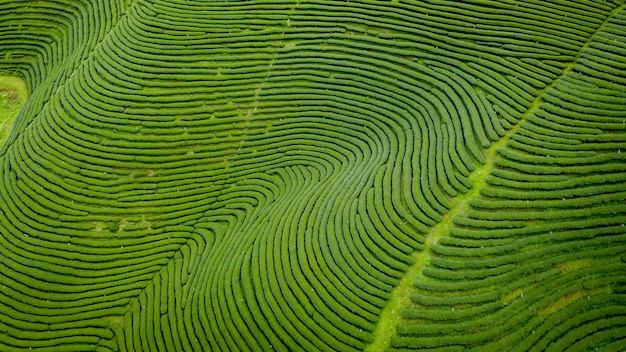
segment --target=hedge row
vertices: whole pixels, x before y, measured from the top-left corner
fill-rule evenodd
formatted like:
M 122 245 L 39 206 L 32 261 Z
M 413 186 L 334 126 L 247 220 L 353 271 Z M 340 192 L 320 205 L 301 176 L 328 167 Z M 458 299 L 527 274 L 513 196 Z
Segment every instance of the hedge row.
M 490 162 L 488 149 L 522 119 L 523 138 L 511 138 L 497 161 L 504 173 L 493 176 L 464 219 L 455 219 L 451 237 L 432 248 L 431 265 L 412 300 L 428 309 L 406 310 L 406 318 L 437 321 L 422 330 L 430 335 L 419 338 L 414 325 L 402 329 L 395 346 L 458 347 L 496 338 L 526 321 L 521 313 L 503 324 L 502 295 L 555 278 L 559 263 L 577 258 L 572 249 L 585 243 L 584 261 L 606 244 L 621 248 L 620 175 L 597 180 L 600 171 L 622 174 L 621 140 L 618 116 L 623 97 L 603 98 L 576 110 L 571 107 L 577 93 L 583 102 L 593 102 L 594 92 L 577 88 L 574 73 L 596 72 L 593 85 L 622 64 L 610 45 L 588 41 L 616 5 L 581 0 L 566 6 L 559 1 L 497 2 L 360 2 L 263 0 L 214 3 L 139 0 L 106 2 L 78 1 L 6 2 L 0 5 L 0 71 L 16 72 L 27 80 L 31 94 L 6 145 L 0 151 L 0 239 L 1 269 L 0 349 L 11 351 L 29 347 L 52 350 L 297 350 L 352 351 L 364 349 L 374 339 L 380 316 L 405 272 L 415 261 L 414 252 L 428 248 L 427 234 L 455 204 L 455 198 L 473 189 L 472 172 Z M 467 318 L 446 341 L 431 334 L 457 317 Z M 461 333 L 480 316 L 486 316 L 475 336 Z M 556 216 L 567 217 L 567 225 L 540 223 Z M 580 59 L 570 73 L 554 84 L 575 57 Z M 522 251 L 527 249 L 533 263 L 525 265 Z M 494 297 L 489 288 L 504 284 Z M 456 310 L 440 314 L 443 307 L 454 306 Z M 526 177 L 535 169 L 544 176 Z M 577 121 L 580 112 L 593 116 Z M 509 305 L 521 312 L 522 302 Z
M 624 254 L 626 250 L 626 210 L 623 205 L 626 182 L 624 175 L 625 160 L 621 151 L 626 141 L 626 125 L 622 124 L 625 99 L 622 77 L 624 59 L 618 55 L 626 45 L 606 40 L 610 33 L 623 34 L 624 7 L 622 3 L 592 36 L 568 70 L 541 94 L 534 109 L 526 113 L 517 129 L 497 151 L 497 158 L 478 197 L 468 200 L 468 209 L 453 219 L 449 234 L 438 239 L 430 249 L 430 260 L 415 283 L 410 306 L 403 311 L 403 318 L 391 342 L 395 350 L 464 350 L 563 351 L 621 348 L 625 323 L 623 286 Z M 509 123 L 516 123 L 515 105 L 511 105 Z M 494 96 L 492 100 L 502 104 L 508 101 Z

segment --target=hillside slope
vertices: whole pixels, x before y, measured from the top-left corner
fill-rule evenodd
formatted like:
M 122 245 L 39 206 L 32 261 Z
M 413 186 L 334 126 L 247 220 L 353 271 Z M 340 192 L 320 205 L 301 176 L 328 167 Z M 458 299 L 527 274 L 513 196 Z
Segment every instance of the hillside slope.
M 0 4 L 0 73 L 20 75 L 31 91 L 0 154 L 0 351 L 17 351 L 29 348 L 50 351 L 266 351 L 271 350 L 340 351 L 410 349 L 545 350 L 624 349 L 626 241 L 626 106 L 626 6 L 623 1 L 221 1 L 9 1 Z

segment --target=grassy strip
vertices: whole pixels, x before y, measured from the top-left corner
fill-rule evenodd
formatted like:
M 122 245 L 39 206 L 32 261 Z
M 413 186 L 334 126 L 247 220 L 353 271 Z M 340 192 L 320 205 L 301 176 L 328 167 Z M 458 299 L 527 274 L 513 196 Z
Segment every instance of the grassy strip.
M 28 97 L 28 89 L 25 82 L 19 78 L 14 76 L 4 76 L 0 75 L 0 147 L 2 146 L 10 134 L 17 114 Z

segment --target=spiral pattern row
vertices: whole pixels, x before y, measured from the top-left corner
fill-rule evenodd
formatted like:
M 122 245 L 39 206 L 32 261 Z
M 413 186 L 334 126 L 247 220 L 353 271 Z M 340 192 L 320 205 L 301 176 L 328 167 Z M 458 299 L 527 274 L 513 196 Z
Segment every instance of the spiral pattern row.
M 434 252 L 392 341 L 392 348 L 467 348 L 522 340 L 519 349 L 613 341 L 623 327 L 625 155 L 625 16 L 623 1 L 384 1 L 266 0 L 244 1 L 146 0 L 54 0 L 26 1 L 8 0 L 0 4 L 0 72 L 22 76 L 32 92 L 0 153 L 0 351 L 64 351 L 359 351 L 372 343 L 393 290 L 415 261 L 413 253 L 426 250 Z M 429 229 L 443 220 L 458 196 L 478 187 L 481 194 L 442 242 L 428 248 Z M 485 186 L 473 184 L 470 175 L 489 164 L 487 152 L 503 139 L 507 140 Z

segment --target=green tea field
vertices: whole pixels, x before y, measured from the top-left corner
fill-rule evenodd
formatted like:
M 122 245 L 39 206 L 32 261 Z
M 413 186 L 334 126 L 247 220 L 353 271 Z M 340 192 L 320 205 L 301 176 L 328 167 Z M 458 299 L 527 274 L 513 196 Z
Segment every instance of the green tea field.
M 0 0 L 0 352 L 149 351 L 506 351 L 626 351 L 626 2 L 619 0 Z

